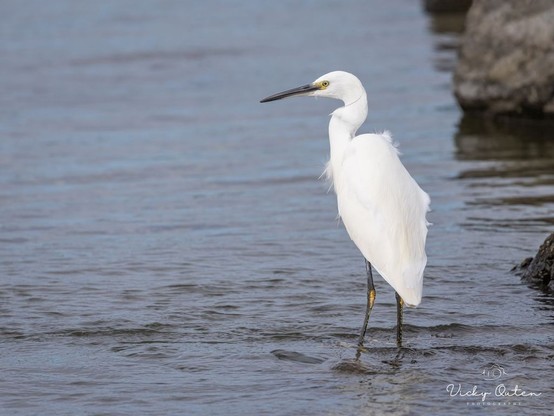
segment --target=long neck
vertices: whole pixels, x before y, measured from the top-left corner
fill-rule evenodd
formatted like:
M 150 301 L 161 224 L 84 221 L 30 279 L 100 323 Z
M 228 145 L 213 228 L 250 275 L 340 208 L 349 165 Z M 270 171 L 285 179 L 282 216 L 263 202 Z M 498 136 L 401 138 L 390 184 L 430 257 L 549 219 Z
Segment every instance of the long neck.
M 338 170 L 343 159 L 345 149 L 354 136 L 356 132 L 366 119 L 368 110 L 366 93 L 362 90 L 357 98 L 354 97 L 350 100 L 345 100 L 345 106 L 339 108 L 333 112 L 329 126 L 330 152 L 330 160 L 333 176 L 338 175 Z

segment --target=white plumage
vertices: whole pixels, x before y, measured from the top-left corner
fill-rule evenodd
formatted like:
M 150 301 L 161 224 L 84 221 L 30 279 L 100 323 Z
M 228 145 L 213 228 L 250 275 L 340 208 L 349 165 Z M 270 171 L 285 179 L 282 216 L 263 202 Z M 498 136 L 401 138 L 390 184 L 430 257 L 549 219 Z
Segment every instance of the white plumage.
M 322 76 L 312 83 L 268 97 L 261 102 L 271 101 L 295 95 L 319 96 L 343 100 L 344 106 L 333 111 L 329 125 L 330 159 L 326 169 L 327 177 L 331 180 L 337 197 L 338 211 L 350 237 L 367 260 L 394 289 L 407 305 L 416 306 L 421 302 L 424 270 L 427 260 L 425 249 L 427 229 L 426 213 L 429 209 L 430 198 L 418 185 L 400 161 L 397 149 L 389 133 L 354 135 L 367 117 L 367 95 L 361 83 L 353 74 L 336 70 Z M 399 341 L 401 337 L 401 316 L 399 316 Z M 368 293 L 369 312 L 373 305 Z M 361 346 L 365 329 L 363 329 L 360 342 Z
M 417 184 L 400 162 L 397 151 L 388 132 L 381 134 L 366 134 L 355 137 L 345 146 L 343 155 L 329 165 L 337 198 L 339 214 L 351 238 L 367 260 L 372 264 L 379 273 L 395 290 L 409 306 L 416 306 L 421 302 L 424 269 L 427 261 L 425 250 L 427 227 L 425 217 L 430 201 L 428 196 Z
M 418 185 L 405 168 L 398 157 L 398 151 L 389 133 L 354 135 L 367 116 L 367 96 L 362 84 L 354 75 L 339 70 L 319 77 L 314 83 L 329 82 L 327 89 L 313 91 L 312 95 L 341 99 L 345 105 L 334 111 L 329 125 L 330 157 L 327 174 L 331 179 L 337 196 L 339 214 L 351 238 L 363 255 L 395 290 L 409 306 L 417 306 L 421 301 L 424 269 L 427 261 L 425 246 L 428 225 L 425 216 L 429 208 L 430 198 Z

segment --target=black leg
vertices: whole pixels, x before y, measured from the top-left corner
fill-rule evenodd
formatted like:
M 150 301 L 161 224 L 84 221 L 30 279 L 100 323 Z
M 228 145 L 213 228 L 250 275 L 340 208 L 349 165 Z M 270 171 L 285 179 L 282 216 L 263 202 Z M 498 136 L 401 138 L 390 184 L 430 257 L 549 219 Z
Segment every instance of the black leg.
M 397 344 L 398 348 L 402 348 L 402 331 L 403 311 L 403 305 L 404 301 L 403 300 L 398 293 L 396 293 L 397 309 Z
M 371 267 L 371 265 L 366 259 L 367 283 L 367 301 L 365 317 L 364 321 L 359 338 L 358 343 L 358 347 L 361 348 L 363 347 L 363 343 L 367 328 L 371 312 L 373 308 L 375 299 L 376 293 L 374 286 Z

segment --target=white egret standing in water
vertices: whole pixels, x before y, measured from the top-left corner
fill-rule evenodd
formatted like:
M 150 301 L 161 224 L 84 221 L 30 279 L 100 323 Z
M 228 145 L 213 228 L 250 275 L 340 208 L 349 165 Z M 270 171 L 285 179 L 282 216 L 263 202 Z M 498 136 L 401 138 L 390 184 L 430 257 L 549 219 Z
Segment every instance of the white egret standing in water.
M 354 135 L 367 117 L 367 98 L 365 90 L 358 78 L 348 72 L 336 71 L 322 76 L 310 84 L 275 94 L 263 99 L 262 103 L 294 96 L 327 97 L 342 100 L 345 105 L 333 111 L 329 126 L 330 156 L 325 175 L 332 181 L 337 198 L 338 211 L 349 235 L 365 258 L 368 285 L 366 314 L 358 342 L 359 349 L 363 348 L 363 343 L 369 319 L 375 300 L 375 292 L 371 266 L 375 268 L 396 292 L 397 310 L 397 346 L 402 347 L 402 321 L 403 305 L 416 306 L 421 302 L 424 270 L 427 261 L 425 246 L 427 231 L 426 213 L 429 209 L 430 198 L 418 185 L 400 161 L 397 148 L 393 142 L 389 133 Z

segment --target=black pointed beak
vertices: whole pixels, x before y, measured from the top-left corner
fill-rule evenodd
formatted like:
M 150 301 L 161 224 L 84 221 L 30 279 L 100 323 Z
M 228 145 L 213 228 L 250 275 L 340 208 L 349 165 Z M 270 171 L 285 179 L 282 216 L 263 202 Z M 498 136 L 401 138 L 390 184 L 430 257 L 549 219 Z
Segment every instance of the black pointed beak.
M 274 94 L 265 98 L 260 101 L 260 103 L 263 103 L 278 100 L 292 96 L 308 94 L 310 92 L 315 91 L 320 89 L 319 87 L 313 84 L 307 84 L 302 86 Z

